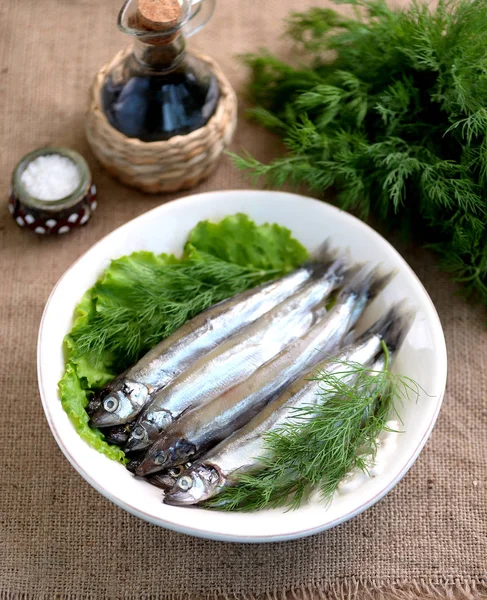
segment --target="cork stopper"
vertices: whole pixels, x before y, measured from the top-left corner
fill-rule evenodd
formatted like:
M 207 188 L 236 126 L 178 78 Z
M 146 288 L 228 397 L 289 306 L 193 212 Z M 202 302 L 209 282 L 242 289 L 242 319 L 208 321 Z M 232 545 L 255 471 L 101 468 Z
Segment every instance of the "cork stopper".
M 182 8 L 178 0 L 138 0 L 138 9 L 137 14 L 139 25 L 144 28 L 151 31 L 166 31 L 176 27 L 182 18 Z

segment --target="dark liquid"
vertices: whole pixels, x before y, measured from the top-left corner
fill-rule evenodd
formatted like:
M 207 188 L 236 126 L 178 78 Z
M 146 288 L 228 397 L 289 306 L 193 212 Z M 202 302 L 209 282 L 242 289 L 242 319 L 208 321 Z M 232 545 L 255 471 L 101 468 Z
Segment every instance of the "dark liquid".
M 105 113 L 111 125 L 126 136 L 148 142 L 166 140 L 175 135 L 184 135 L 204 126 L 215 112 L 220 96 L 218 81 L 213 74 L 198 78 L 192 70 L 185 71 L 181 69 L 164 75 L 137 75 L 124 82 L 115 84 L 109 75 L 106 80 L 103 91 L 103 103 Z

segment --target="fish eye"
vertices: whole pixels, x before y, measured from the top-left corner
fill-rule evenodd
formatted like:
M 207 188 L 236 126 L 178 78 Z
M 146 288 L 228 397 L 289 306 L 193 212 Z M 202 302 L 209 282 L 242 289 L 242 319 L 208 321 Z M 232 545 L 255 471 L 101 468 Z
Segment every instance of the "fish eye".
M 184 491 L 187 491 L 193 487 L 193 482 L 191 477 L 187 476 L 183 476 L 178 480 L 177 484 L 180 489 Z
M 145 438 L 146 436 L 146 432 L 144 428 L 140 425 L 139 425 L 134 428 L 134 429 L 131 434 L 133 438 L 137 440 L 141 440 Z
M 105 400 L 103 405 L 105 410 L 110 413 L 114 412 L 117 410 L 119 403 L 117 399 L 112 397 L 110 397 Z
M 156 465 L 162 465 L 167 461 L 167 457 L 165 452 L 163 451 L 161 451 L 157 453 L 154 458 L 154 461 Z

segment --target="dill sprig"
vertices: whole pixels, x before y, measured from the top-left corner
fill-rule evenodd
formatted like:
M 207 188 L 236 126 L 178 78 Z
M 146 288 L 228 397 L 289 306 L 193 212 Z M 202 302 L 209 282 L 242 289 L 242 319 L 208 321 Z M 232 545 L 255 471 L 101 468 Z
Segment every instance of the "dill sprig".
M 383 371 L 375 371 L 356 363 L 342 363 L 345 370 L 332 373 L 325 371 L 317 373 L 313 380 L 321 383 L 318 404 L 294 410 L 292 419 L 275 431 L 267 433 L 265 437 L 265 452 L 259 460 L 260 466 L 254 471 L 237 477 L 235 486 L 226 488 L 216 497 L 206 502 L 204 506 L 223 510 L 255 511 L 266 508 L 287 507 L 294 510 L 317 489 L 323 501 L 329 502 L 341 481 L 354 470 L 366 472 L 374 461 L 377 450 L 379 435 L 390 430 L 388 423 L 393 416 L 399 419 L 396 411 L 398 403 L 418 396 L 420 388 L 412 379 L 390 372 L 388 353 L 386 349 L 386 363 Z
M 308 258 L 308 252 L 291 234 L 289 230 L 274 224 L 257 225 L 246 215 L 239 213 L 228 217 L 217 223 L 202 221 L 191 231 L 181 260 L 172 255 L 157 255 L 143 251 L 114 260 L 101 278 L 83 299 L 74 327 L 66 339 L 70 359 L 78 365 L 77 369 L 79 376 L 87 378 L 89 387 L 103 385 L 109 377 L 122 372 L 155 345 L 200 312 L 219 302 L 271 279 L 281 276 L 291 271 Z M 94 370 L 105 374 L 93 381 Z
M 293 13 L 288 21 L 288 33 L 303 53 L 307 64 L 296 68 L 266 53 L 245 56 L 244 60 L 253 72 L 249 92 L 256 106 L 250 113 L 253 119 L 282 136 L 289 153 L 269 164 L 262 164 L 246 154 L 235 158 L 236 165 L 274 186 L 305 184 L 315 191 L 336 189 L 336 204 L 365 218 L 370 214 L 390 228 L 399 228 L 439 253 L 443 267 L 483 302 L 487 303 L 487 74 L 487 0 L 440 0 L 436 10 L 416 1 L 406 10 L 390 9 L 384 0 L 350 0 L 342 3 L 352 5 L 354 17 L 343 16 L 331 9 L 315 8 L 303 13 Z
M 71 335 L 78 355 L 90 355 L 94 360 L 101 359 L 104 354 L 113 353 L 117 358 L 117 371 L 122 370 L 135 362 L 140 355 L 144 353 L 200 312 L 217 303 L 279 274 L 276 269 L 261 269 L 229 263 L 206 253 L 193 251 L 187 259 L 169 264 L 147 263 L 133 260 L 117 261 L 117 267 L 120 280 L 116 294 L 106 292 L 114 287 L 113 281 L 105 279 L 95 286 L 94 296 L 97 301 L 97 310 L 89 322 L 73 331 Z

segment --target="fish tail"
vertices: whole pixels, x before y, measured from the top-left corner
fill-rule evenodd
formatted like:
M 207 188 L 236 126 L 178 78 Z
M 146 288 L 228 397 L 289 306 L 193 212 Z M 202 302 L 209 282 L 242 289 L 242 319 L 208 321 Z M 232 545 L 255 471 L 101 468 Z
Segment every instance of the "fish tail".
M 342 250 L 332 246 L 331 242 L 327 238 L 312 254 L 307 264 L 317 276 L 321 276 L 325 274 L 342 279 L 350 267 L 350 256 Z
M 335 261 L 338 257 L 340 253 L 337 248 L 333 247 L 329 239 L 327 239 L 312 253 L 308 262 L 311 264 L 330 264 Z
M 350 272 L 350 278 L 347 284 L 340 293 L 340 299 L 344 300 L 350 296 L 364 297 L 369 301 L 375 298 L 388 284 L 396 274 L 396 271 L 385 271 L 380 265 L 371 270 L 367 266 L 363 266 L 357 270 L 352 268 Z
M 400 347 L 410 329 L 414 319 L 414 312 L 408 307 L 406 302 L 404 301 L 395 305 L 368 330 L 365 334 L 378 334 L 386 344 L 390 353 L 395 353 Z

